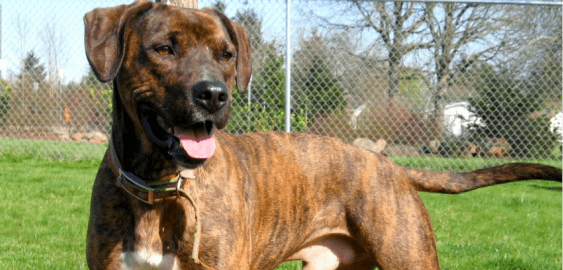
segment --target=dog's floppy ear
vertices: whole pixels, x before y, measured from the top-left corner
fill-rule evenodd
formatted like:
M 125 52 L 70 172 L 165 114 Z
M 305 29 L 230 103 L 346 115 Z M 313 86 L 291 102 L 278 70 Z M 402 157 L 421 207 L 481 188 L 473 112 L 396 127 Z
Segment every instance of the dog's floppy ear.
M 237 52 L 237 83 L 238 89 L 243 93 L 250 85 L 251 78 L 252 74 L 251 48 L 247 32 L 245 30 L 239 23 L 233 22 L 232 25 L 235 32 L 238 45 Z
M 95 74 L 100 81 L 105 82 L 112 80 L 116 75 L 121 65 L 124 56 L 126 39 L 125 26 L 130 18 L 135 15 L 145 11 L 151 8 L 153 4 L 142 1 L 129 5 L 123 5 L 111 8 L 102 8 L 96 9 L 88 13 L 84 16 L 85 32 L 85 47 L 88 60 Z
M 243 92 L 249 87 L 251 79 L 252 72 L 251 53 L 251 48 L 249 38 L 247 33 L 241 24 L 234 22 L 230 20 L 223 14 L 219 12 L 213 8 L 207 8 L 203 10 L 214 12 L 218 16 L 225 26 L 229 33 L 230 37 L 235 44 L 237 51 L 237 74 L 236 81 L 239 91 Z

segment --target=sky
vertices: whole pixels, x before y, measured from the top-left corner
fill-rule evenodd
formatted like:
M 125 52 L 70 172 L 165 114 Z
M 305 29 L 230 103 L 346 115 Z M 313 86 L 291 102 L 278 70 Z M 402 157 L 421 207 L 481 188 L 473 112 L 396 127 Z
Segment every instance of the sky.
M 20 73 L 21 61 L 28 52 L 32 51 L 39 57 L 42 64 L 47 68 L 49 56 L 47 37 L 50 31 L 55 38 L 57 61 L 60 70 L 63 83 L 74 81 L 78 82 L 89 70 L 84 48 L 84 26 L 82 18 L 87 12 L 99 7 L 108 7 L 132 3 L 134 0 L 0 0 L 2 11 L 1 50 L 1 57 L 7 65 L 7 70 L 2 73 L 2 77 L 16 76 Z M 286 5 L 284 0 L 243 0 L 235 1 L 223 0 L 227 5 L 226 16 L 233 18 L 237 10 L 252 8 L 263 18 L 262 31 L 265 41 L 274 41 L 281 45 L 285 44 L 285 17 Z M 297 47 L 300 35 L 310 30 L 314 23 L 308 20 L 307 12 L 313 11 L 322 15 L 334 13 L 333 6 L 325 4 L 321 1 L 306 1 L 292 0 L 292 52 Z M 199 0 L 200 7 L 211 6 L 216 0 Z
M 55 1 L 35 0 L 16 1 L 12 0 L 0 2 L 2 9 L 2 58 L 7 62 L 7 71 L 2 73 L 2 78 L 8 78 L 11 74 L 15 76 L 20 73 L 20 61 L 28 52 L 33 51 L 43 65 L 47 68 L 48 54 L 48 32 L 52 32 L 55 39 L 58 65 L 64 82 L 79 81 L 82 76 L 89 71 L 84 49 L 84 25 L 82 19 L 85 13 L 97 7 L 110 6 L 131 2 L 114 0 L 94 1 L 59 0 Z
M 89 69 L 85 54 L 84 43 L 84 31 L 83 16 L 88 12 L 99 7 L 110 7 L 122 4 L 131 4 L 133 0 L 58 0 L 54 1 L 42 0 L 0 0 L 2 12 L 1 47 L 1 57 L 7 65 L 7 70 L 1 73 L 3 78 L 20 74 L 21 60 L 28 52 L 33 51 L 40 59 L 40 63 L 48 68 L 49 48 L 47 40 L 49 31 L 53 34 L 56 45 L 57 61 L 60 70 L 63 83 L 74 81 L 78 82 L 87 73 Z M 281 11 L 283 15 L 275 27 L 280 31 L 285 31 L 285 23 L 283 19 L 285 15 L 285 3 L 281 1 L 275 5 L 263 6 L 267 11 L 273 8 Z M 229 1 L 225 1 L 227 5 L 227 15 L 231 18 L 237 10 L 229 7 Z M 200 1 L 200 7 L 208 6 L 216 1 Z M 254 5 L 250 2 L 247 6 Z

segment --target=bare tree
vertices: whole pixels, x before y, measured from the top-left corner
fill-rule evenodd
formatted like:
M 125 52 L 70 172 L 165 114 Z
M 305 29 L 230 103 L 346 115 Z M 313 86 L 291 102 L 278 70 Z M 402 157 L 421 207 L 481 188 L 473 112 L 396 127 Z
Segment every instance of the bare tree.
M 389 98 L 393 98 L 399 91 L 399 83 L 403 58 L 410 53 L 422 48 L 426 48 L 430 45 L 419 37 L 423 34 L 424 18 L 424 5 L 420 3 L 395 1 L 391 2 L 351 0 L 345 4 L 338 2 L 344 8 L 338 12 L 350 15 L 355 14 L 356 20 L 347 24 L 340 21 L 334 21 L 329 18 L 323 18 L 323 21 L 332 27 L 337 27 L 349 29 L 360 29 L 374 31 L 379 35 L 384 47 L 387 51 L 387 56 L 385 60 L 388 66 L 387 74 L 389 82 L 387 93 Z
M 367 26 L 379 33 L 388 51 L 388 75 L 389 79 L 388 96 L 391 98 L 398 93 L 399 84 L 399 80 L 401 72 L 401 61 L 405 55 L 419 49 L 427 47 L 427 44 L 419 41 L 406 41 L 410 38 L 421 33 L 420 29 L 423 24 L 423 17 L 420 16 L 420 8 L 417 3 L 411 2 L 394 2 L 390 3 L 380 2 L 375 2 L 371 7 L 354 0 L 354 5 L 363 17 Z
M 562 8 L 559 6 L 529 6 L 507 6 L 504 10 L 503 23 L 508 34 L 507 44 L 512 46 L 505 46 L 505 51 L 509 51 L 521 53 L 525 51 L 540 51 L 543 53 L 554 50 L 561 54 L 562 18 Z
M 16 16 L 16 28 L 17 34 L 19 38 L 19 43 L 20 61 L 21 67 L 20 74 L 24 74 L 24 64 L 23 66 L 24 59 L 28 49 L 27 46 L 28 42 L 27 41 L 27 32 L 28 34 L 30 29 L 27 22 L 28 21 L 23 20 L 19 13 Z
M 433 117 L 438 118 L 442 115 L 444 95 L 454 76 L 454 68 L 465 69 L 477 61 L 485 61 L 494 57 L 504 43 L 499 31 L 501 26 L 497 19 L 498 8 L 492 5 L 486 5 L 471 3 L 426 3 L 424 19 L 431 38 L 431 50 L 433 54 L 433 67 L 435 75 L 435 84 L 432 91 L 433 111 Z M 462 63 L 454 67 L 456 59 Z
M 46 24 L 42 33 L 41 37 L 46 47 L 45 49 L 47 53 L 48 59 L 48 66 L 49 88 L 49 94 L 53 95 L 57 84 L 60 83 L 60 69 L 65 63 L 67 59 L 64 58 L 65 54 L 61 52 L 64 50 L 64 36 L 59 31 L 58 33 L 54 24 Z
M 240 23 L 246 30 L 249 36 L 250 41 L 252 50 L 255 51 L 262 46 L 263 42 L 264 43 L 262 35 L 262 25 L 263 19 L 254 9 L 250 8 L 245 10 L 238 10 L 234 16 L 233 20 Z
M 46 47 L 45 48 L 48 58 L 48 75 L 49 79 L 46 86 L 47 95 L 49 95 L 49 99 L 43 101 L 49 104 L 48 108 L 51 110 L 51 115 L 58 117 L 59 123 L 63 122 L 64 109 L 63 111 L 64 104 L 61 104 L 62 80 L 61 75 L 62 69 L 67 59 L 64 53 L 64 37 L 62 33 L 57 31 L 55 24 L 55 20 L 51 20 L 51 23 L 45 25 L 41 35 L 42 40 Z M 67 112 L 68 114 L 68 107 Z
M 352 0 L 345 3 L 339 2 L 341 10 L 333 13 L 355 14 L 355 21 L 348 23 L 341 23 L 347 20 L 333 20 L 327 16 L 321 19 L 329 26 L 351 29 L 360 29 L 374 31 L 378 34 L 377 41 L 379 41 L 388 54 L 384 60 L 387 65 L 386 69 L 388 80 L 387 92 L 389 99 L 400 93 L 399 84 L 404 69 L 402 62 L 406 56 L 418 51 L 427 50 L 431 51 L 431 58 L 434 86 L 431 94 L 435 113 L 439 112 L 445 88 L 453 77 L 452 72 L 454 61 L 464 59 L 468 64 L 480 60 L 485 60 L 495 55 L 502 43 L 502 37 L 498 36 L 501 24 L 495 21 L 496 13 L 499 9 L 491 5 L 440 3 L 421 3 L 394 1 L 389 2 Z M 468 46 L 473 46 L 479 50 L 468 50 Z M 381 49 L 374 43 L 372 47 Z
M 508 35 L 505 46 L 502 51 L 505 56 L 502 63 L 503 67 L 512 71 L 514 77 L 527 80 L 529 83 L 528 89 L 531 91 L 543 90 L 548 101 L 553 101 L 558 103 L 559 110 L 561 106 L 562 70 L 562 50 L 563 46 L 562 37 L 562 10 L 561 6 L 507 6 L 505 10 L 504 24 Z

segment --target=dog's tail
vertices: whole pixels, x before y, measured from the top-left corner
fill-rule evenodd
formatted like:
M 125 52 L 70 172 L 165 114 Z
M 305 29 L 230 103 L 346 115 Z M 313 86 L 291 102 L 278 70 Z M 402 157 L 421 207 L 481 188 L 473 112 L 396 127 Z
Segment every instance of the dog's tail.
M 554 167 L 539 164 L 521 163 L 514 163 L 463 173 L 422 171 L 411 169 L 406 169 L 407 176 L 417 191 L 424 191 L 438 193 L 444 193 L 455 194 L 470 191 L 482 187 L 511 182 L 536 179 L 539 180 L 546 180 L 562 182 L 562 170 Z

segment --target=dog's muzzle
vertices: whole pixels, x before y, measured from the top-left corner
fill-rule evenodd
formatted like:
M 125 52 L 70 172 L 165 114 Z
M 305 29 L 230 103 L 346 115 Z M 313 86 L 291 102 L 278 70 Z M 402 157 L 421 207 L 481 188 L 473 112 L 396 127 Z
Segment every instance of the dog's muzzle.
M 167 158 L 186 168 L 194 168 L 200 165 L 207 159 L 213 155 L 215 148 L 215 142 L 213 136 L 215 129 L 224 127 L 228 118 L 228 106 L 230 98 L 230 92 L 224 83 L 217 81 L 201 81 L 193 86 L 193 97 L 192 101 L 195 106 L 190 106 L 169 112 L 156 105 L 148 103 L 139 105 L 139 117 L 145 133 L 153 145 Z

